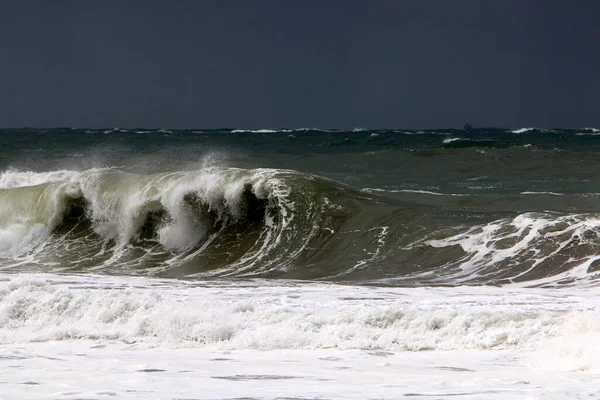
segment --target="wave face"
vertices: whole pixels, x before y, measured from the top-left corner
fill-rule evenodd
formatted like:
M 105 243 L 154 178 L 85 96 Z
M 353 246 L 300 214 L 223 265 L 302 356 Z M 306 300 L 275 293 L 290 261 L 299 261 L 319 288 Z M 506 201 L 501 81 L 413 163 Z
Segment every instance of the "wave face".
M 38 174 L 10 171 L 1 176 L 4 188 L 0 190 L 0 220 L 3 264 L 11 268 L 34 268 L 67 271 L 95 271 L 173 275 L 177 276 L 204 275 L 260 275 L 272 273 L 284 273 L 310 253 L 307 249 L 322 246 L 337 228 L 338 224 L 352 214 L 353 205 L 359 198 L 358 193 L 345 194 L 349 189 L 325 180 L 291 171 L 262 169 L 253 170 L 207 168 L 198 171 L 140 175 L 109 169 L 95 169 L 82 172 L 64 171 Z
M 8 171 L 0 179 L 4 188 L 0 189 L 0 257 L 2 268 L 8 271 L 85 272 L 185 278 L 218 276 L 371 281 L 399 285 L 514 284 L 543 285 L 590 284 L 596 281 L 600 255 L 600 215 L 529 212 L 513 216 L 504 211 L 458 211 L 451 206 L 474 201 L 472 208 L 480 207 L 491 198 L 472 199 L 424 191 L 395 192 L 383 196 L 375 190 L 356 190 L 333 180 L 288 170 L 207 167 L 201 170 L 143 175 L 108 169 L 40 173 Z M 553 193 L 525 193 L 519 196 L 524 205 L 533 197 L 563 200 Z
M 182 278 L 249 277 L 360 282 L 404 286 L 449 285 L 596 286 L 599 266 L 600 188 L 599 162 L 600 138 L 589 128 L 578 130 L 547 130 L 521 129 L 407 131 L 298 129 L 187 131 L 165 130 L 73 130 L 69 129 L 1 131 L 0 186 L 0 268 L 7 272 L 73 272 Z

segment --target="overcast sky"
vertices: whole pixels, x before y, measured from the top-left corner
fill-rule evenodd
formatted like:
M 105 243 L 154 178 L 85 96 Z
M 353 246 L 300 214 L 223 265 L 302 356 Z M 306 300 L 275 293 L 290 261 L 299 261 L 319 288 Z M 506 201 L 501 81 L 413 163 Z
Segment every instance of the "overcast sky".
M 32 126 L 197 128 L 236 127 L 258 128 L 279 127 L 314 127 L 423 128 L 460 127 L 469 120 L 476 126 L 600 127 L 600 1 L 555 0 L 390 1 L 374 0 L 312 1 L 175 1 L 75 1 L 3 2 L 0 12 L 0 127 Z

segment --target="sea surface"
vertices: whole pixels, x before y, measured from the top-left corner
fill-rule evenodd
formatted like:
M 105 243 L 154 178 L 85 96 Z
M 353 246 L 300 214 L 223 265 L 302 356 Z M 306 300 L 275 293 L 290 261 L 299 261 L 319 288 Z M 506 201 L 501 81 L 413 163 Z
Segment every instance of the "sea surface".
M 0 399 L 42 398 L 49 399 L 159 398 L 164 399 L 398 399 L 553 399 L 600 398 L 600 129 L 560 129 L 380 130 L 300 129 L 215 129 L 0 129 Z

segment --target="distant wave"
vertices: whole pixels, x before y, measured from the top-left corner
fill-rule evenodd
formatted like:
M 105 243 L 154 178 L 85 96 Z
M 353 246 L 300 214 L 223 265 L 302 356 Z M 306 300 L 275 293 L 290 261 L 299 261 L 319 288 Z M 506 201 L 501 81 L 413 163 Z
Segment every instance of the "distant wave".
M 520 194 L 525 195 L 547 195 L 562 196 L 565 194 L 561 193 L 546 191 L 539 191 L 541 192 L 533 191 L 525 191 L 520 193 Z
M 527 132 L 535 130 L 537 130 L 537 128 L 533 127 L 525 127 L 515 130 L 510 131 L 513 133 L 514 133 L 518 134 Z
M 330 129 L 318 128 L 306 128 L 284 129 L 236 129 L 229 131 L 232 133 L 276 133 L 283 132 L 281 133 L 298 132 L 349 132 L 345 130 L 337 129 Z M 350 132 L 362 132 L 367 130 L 360 128 L 353 128 Z
M 444 139 L 442 143 L 444 148 L 459 148 L 482 147 L 505 147 L 507 144 L 501 141 L 484 139 L 470 139 L 458 137 Z
M 443 140 L 443 143 L 446 144 L 451 143 L 457 141 L 466 140 L 466 139 L 458 137 L 454 137 L 456 138 L 448 138 Z
M 237 130 L 232 130 L 231 133 L 268 133 L 287 132 L 292 132 L 292 130 L 286 129 L 279 130 L 269 129 L 246 130 L 244 130 L 246 129 L 235 129 Z
M 424 190 L 399 189 L 393 189 L 389 190 L 376 188 L 363 188 L 362 190 L 366 192 L 373 193 L 377 192 L 386 193 L 406 193 L 421 194 L 439 196 L 456 196 L 454 197 L 469 196 L 465 194 L 447 193 L 442 193 Z
M 295 129 L 237 129 L 231 130 L 231 133 L 275 133 L 306 132 L 312 132 L 310 131 L 319 132 L 332 132 L 337 130 L 324 129 L 320 128 L 297 128 Z M 351 132 L 360 132 L 365 131 L 361 129 L 357 128 Z
M 338 131 L 340 130 L 332 129 L 328 129 L 322 128 L 315 127 L 311 128 L 299 128 L 293 129 L 293 131 L 300 132 L 307 132 L 311 131 L 320 132 L 327 132 Z
M 600 135 L 600 129 L 599 129 L 592 127 L 586 127 L 582 129 L 585 132 L 580 132 L 576 133 L 576 135 L 581 136 L 595 136 Z

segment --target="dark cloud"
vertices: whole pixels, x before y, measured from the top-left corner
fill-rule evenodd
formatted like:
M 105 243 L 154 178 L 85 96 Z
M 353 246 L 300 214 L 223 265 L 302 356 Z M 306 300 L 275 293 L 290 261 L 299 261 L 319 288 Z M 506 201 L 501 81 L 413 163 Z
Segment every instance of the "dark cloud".
M 4 4 L 0 19 L 0 125 L 8 127 L 28 126 L 217 127 L 437 127 L 460 126 L 468 119 L 477 125 L 563 127 L 600 126 L 600 23 L 600 1 L 479 1 L 220 1 L 188 1 L 24 2 Z

